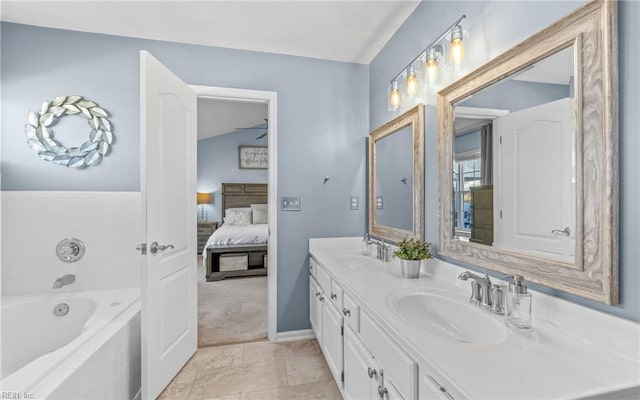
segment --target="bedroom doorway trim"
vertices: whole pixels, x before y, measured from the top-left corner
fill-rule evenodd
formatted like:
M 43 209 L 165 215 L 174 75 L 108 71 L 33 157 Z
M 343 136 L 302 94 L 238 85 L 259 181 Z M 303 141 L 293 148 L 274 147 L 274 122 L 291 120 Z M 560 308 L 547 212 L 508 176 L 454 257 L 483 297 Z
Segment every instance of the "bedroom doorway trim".
M 277 92 L 220 87 L 196 85 L 189 85 L 196 93 L 198 98 L 266 103 L 268 107 L 268 146 L 269 150 L 268 167 L 268 205 L 269 221 L 268 262 L 269 270 L 267 277 L 267 328 L 269 341 L 273 342 L 277 341 L 277 274 L 278 270 L 277 255 L 277 129 Z

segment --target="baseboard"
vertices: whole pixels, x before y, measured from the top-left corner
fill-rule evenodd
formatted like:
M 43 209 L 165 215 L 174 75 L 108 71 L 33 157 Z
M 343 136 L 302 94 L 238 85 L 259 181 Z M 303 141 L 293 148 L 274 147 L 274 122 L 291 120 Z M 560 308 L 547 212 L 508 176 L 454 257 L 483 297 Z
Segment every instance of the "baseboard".
M 311 339 L 315 337 L 313 333 L 312 329 L 307 329 L 303 330 L 290 331 L 282 332 L 278 332 L 276 341 L 279 342 L 295 341 L 298 340 Z

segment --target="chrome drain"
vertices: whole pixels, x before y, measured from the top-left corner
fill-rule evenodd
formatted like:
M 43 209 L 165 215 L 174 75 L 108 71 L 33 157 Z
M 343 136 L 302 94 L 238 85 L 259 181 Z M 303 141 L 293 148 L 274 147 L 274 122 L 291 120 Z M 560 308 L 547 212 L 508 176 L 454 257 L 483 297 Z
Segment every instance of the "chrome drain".
M 67 315 L 69 311 L 69 305 L 65 303 L 61 303 L 57 305 L 54 308 L 53 312 L 55 316 L 60 317 Z

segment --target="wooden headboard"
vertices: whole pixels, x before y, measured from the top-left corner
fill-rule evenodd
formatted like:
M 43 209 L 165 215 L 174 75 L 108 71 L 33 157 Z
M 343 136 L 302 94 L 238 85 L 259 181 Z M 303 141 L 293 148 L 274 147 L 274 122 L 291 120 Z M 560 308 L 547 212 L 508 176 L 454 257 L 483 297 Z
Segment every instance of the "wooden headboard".
M 222 183 L 222 207 L 221 211 L 224 217 L 225 210 L 231 208 L 250 207 L 250 204 L 267 204 L 268 194 L 268 184 L 244 183 Z

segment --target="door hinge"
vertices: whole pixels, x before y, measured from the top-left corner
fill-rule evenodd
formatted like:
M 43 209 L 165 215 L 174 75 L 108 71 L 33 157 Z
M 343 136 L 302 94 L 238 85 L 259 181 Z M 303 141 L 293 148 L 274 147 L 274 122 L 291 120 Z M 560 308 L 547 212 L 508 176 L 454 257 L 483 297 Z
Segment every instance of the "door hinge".
M 141 252 L 141 255 L 146 255 L 147 253 L 147 244 L 145 243 L 141 243 L 137 245 L 136 246 L 136 250 Z
M 502 220 L 503 217 L 502 210 L 500 210 L 500 217 Z
M 341 336 L 344 336 L 344 328 L 342 325 L 341 330 Z
M 502 136 L 500 136 L 499 141 L 500 144 L 502 144 Z
M 344 371 L 342 371 L 341 374 L 341 382 L 344 382 Z

